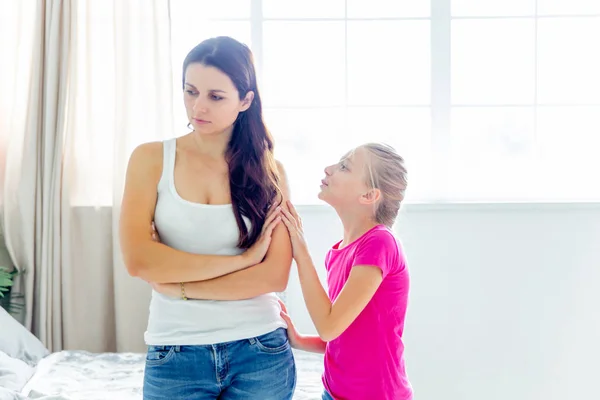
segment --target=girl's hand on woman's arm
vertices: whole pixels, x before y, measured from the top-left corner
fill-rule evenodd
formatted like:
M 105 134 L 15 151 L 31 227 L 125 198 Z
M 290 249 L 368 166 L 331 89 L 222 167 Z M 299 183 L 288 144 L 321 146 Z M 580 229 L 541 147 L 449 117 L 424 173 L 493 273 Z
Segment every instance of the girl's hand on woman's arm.
M 280 314 L 285 321 L 288 327 L 287 330 L 288 338 L 292 347 L 299 350 L 323 354 L 326 348 L 326 343 L 318 336 L 305 336 L 298 333 L 290 317 L 287 313 L 286 305 L 280 300 L 279 302 L 282 309 Z
M 287 209 L 283 208 L 281 212 L 282 214 L 282 220 L 289 233 L 292 246 L 292 250 L 293 258 L 297 261 L 306 257 L 310 257 L 307 244 L 304 237 L 302 221 L 291 202 L 287 200 Z

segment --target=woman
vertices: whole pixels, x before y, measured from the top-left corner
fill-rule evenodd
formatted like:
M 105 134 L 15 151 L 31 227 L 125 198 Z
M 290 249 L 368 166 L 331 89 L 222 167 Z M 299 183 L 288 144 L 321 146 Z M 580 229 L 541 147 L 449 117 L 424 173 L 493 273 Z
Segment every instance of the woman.
M 287 184 L 282 166 L 274 160 L 272 139 L 264 124 L 252 55 L 248 47 L 228 37 L 207 39 L 190 51 L 183 64 L 184 101 L 192 132 L 176 139 L 140 145 L 131 155 L 127 172 L 121 216 L 121 243 L 125 264 L 130 274 L 152 283 L 153 289 L 149 319 L 145 339 L 148 349 L 144 381 L 144 399 L 292 399 L 297 372 L 275 292 L 284 291 L 287 284 L 292 258 L 289 235 L 276 212 L 268 213 L 287 198 Z M 152 221 L 160 236 L 160 242 L 152 239 Z

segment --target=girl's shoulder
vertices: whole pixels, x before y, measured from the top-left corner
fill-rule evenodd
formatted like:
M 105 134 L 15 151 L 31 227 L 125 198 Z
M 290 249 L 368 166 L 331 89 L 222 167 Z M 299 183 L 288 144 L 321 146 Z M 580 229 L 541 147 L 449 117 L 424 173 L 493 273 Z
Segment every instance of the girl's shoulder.
M 400 241 L 396 236 L 393 231 L 384 225 L 378 225 L 365 234 L 362 239 L 361 244 L 373 244 L 375 243 L 386 248 L 395 249 L 393 248 L 398 248 L 401 246 Z

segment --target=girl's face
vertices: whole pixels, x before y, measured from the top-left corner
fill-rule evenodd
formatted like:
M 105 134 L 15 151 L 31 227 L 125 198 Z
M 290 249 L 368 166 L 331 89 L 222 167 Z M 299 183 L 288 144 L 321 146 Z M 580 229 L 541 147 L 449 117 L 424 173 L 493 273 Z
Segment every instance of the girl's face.
M 362 147 L 359 147 L 354 150 L 346 154 L 338 163 L 329 166 L 325 168 L 325 177 L 321 183 L 321 190 L 318 197 L 334 207 L 339 206 L 358 206 L 368 202 L 369 193 L 373 191 L 367 184 L 371 178 L 367 175 L 369 170 L 368 165 L 370 155 L 367 150 Z
M 187 68 L 185 73 L 184 100 L 187 116 L 195 131 L 201 134 L 216 134 L 224 132 L 232 127 L 240 112 L 246 111 L 251 105 L 254 93 L 250 91 L 244 99 L 240 100 L 239 93 L 230 78 L 219 69 L 198 63 L 192 63 Z

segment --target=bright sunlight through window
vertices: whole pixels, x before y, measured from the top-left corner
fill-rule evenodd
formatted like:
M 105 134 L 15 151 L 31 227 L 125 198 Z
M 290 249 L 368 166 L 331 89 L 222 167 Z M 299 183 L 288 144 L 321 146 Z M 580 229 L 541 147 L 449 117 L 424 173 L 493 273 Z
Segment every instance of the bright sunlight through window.
M 181 66 L 186 53 L 200 41 L 216 35 L 229 35 L 249 45 L 255 54 L 268 127 L 276 139 L 276 157 L 286 165 L 295 203 L 318 204 L 317 194 L 324 167 L 336 161 L 348 148 L 369 141 L 384 141 L 394 146 L 406 158 L 409 171 L 408 202 L 598 201 L 600 196 L 597 174 L 600 169 L 600 72 L 600 52 L 596 42 L 600 35 L 600 2 L 593 0 L 417 0 L 402 2 L 391 0 L 341 0 L 319 1 L 245 0 L 227 1 L 171 0 L 175 128 L 173 135 L 185 134 L 187 122 L 182 102 Z

